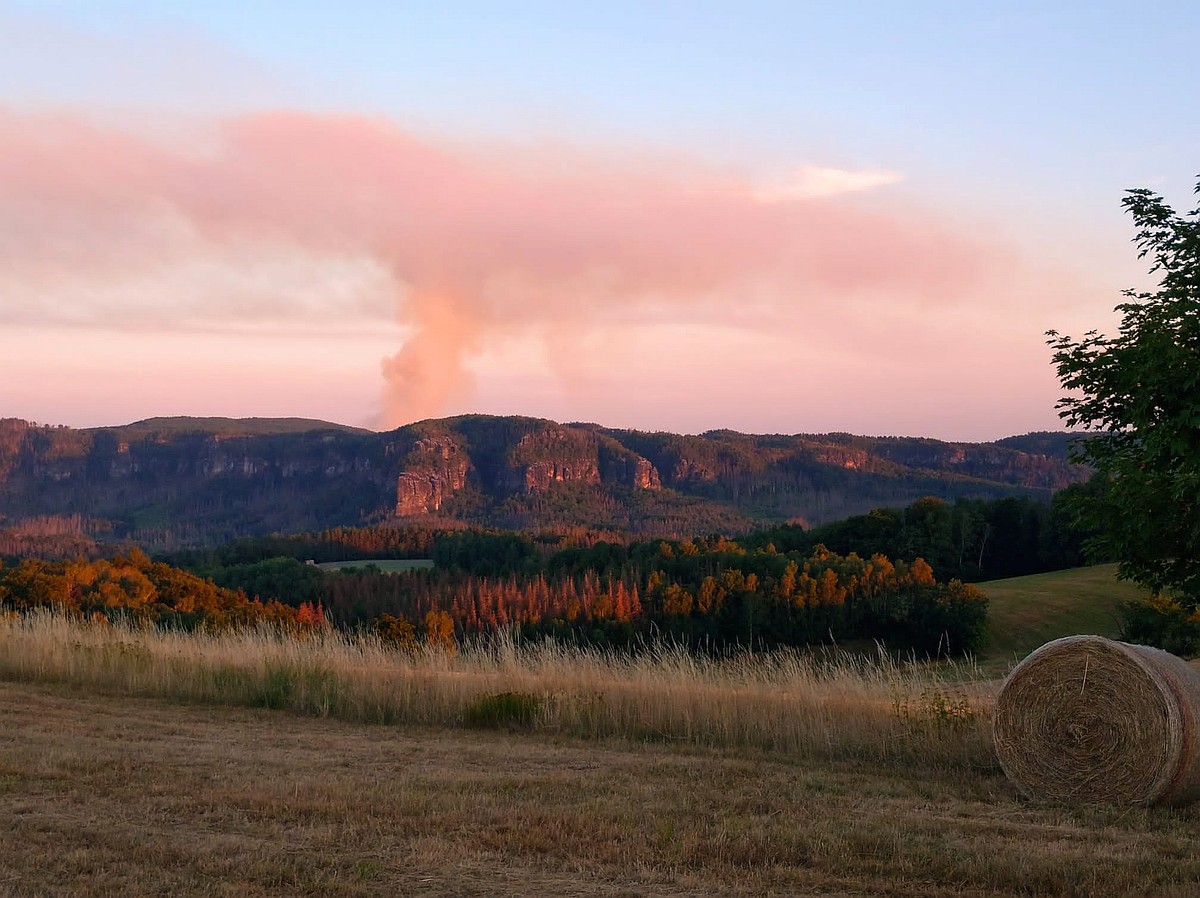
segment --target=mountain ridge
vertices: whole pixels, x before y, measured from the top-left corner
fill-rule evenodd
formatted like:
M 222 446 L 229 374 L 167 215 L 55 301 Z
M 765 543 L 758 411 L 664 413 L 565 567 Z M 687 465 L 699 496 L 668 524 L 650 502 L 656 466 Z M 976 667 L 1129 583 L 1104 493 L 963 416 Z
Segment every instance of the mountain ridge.
M 663 536 L 715 531 L 738 532 L 760 525 L 792 520 L 813 524 L 931 495 L 946 499 L 1048 494 L 1086 476 L 1086 471 L 1067 463 L 1068 434 L 1033 433 L 988 443 L 947 442 L 923 437 L 873 437 L 845 434 L 756 435 L 722 430 L 693 435 L 623 429 L 521 416 L 463 415 L 423 421 L 382 433 L 309 419 L 157 418 L 115 427 L 78 429 L 0 418 L 0 528 L 32 519 L 71 517 L 100 522 L 104 531 L 154 547 L 212 543 L 237 536 L 362 524 L 475 525 L 539 529 L 583 527 Z
M 88 431 L 109 430 L 128 435 L 157 432 L 193 432 L 216 433 L 227 435 L 262 435 L 286 433 L 301 433 L 325 430 L 332 430 L 363 433 L 374 433 L 369 429 L 315 419 L 296 417 L 253 417 L 233 418 L 229 417 L 157 416 L 122 425 L 81 428 Z

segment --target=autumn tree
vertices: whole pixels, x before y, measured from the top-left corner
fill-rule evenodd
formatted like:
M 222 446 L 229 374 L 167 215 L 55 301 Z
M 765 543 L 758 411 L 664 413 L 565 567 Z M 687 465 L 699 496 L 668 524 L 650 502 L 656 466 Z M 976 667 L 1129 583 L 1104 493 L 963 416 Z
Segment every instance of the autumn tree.
M 414 651 L 417 645 L 414 626 L 405 617 L 399 617 L 389 614 L 383 614 L 375 622 L 373 628 L 380 639 L 384 644 L 394 646 L 407 651 Z
M 1057 404 L 1068 426 L 1082 428 L 1094 434 L 1076 444 L 1075 459 L 1093 466 L 1108 487 L 1082 496 L 1078 507 L 1084 524 L 1095 528 L 1094 547 L 1119 559 L 1119 574 L 1152 590 L 1186 597 L 1190 606 L 1200 602 L 1200 207 L 1181 216 L 1149 189 L 1129 190 L 1122 204 L 1134 219 L 1139 258 L 1150 258 L 1150 273 L 1162 276 L 1156 290 L 1123 292 L 1127 300 L 1116 307 L 1122 318 L 1117 336 L 1108 337 L 1091 330 L 1078 340 L 1050 331 L 1047 336 L 1061 384 L 1069 393 Z
M 454 652 L 456 648 L 454 636 L 454 620 L 446 611 L 431 609 L 426 614 L 424 620 L 427 644 L 432 648 L 448 652 Z

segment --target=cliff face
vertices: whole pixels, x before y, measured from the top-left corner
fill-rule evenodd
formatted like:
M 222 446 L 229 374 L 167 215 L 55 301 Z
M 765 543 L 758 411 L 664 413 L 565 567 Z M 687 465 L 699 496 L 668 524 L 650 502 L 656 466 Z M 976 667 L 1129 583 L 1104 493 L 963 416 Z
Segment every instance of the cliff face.
M 426 422 L 379 434 L 292 420 L 273 431 L 271 421 L 165 419 L 121 428 L 77 430 L 0 419 L 0 523 L 36 517 L 82 515 L 114 536 L 132 537 L 152 546 L 214 541 L 238 535 L 429 517 L 491 525 L 539 527 L 577 525 L 666 533 L 742 528 L 753 523 L 802 518 L 814 523 L 930 495 L 993 498 L 1014 492 L 1050 492 L 1086 475 L 1065 462 L 1066 439 L 1046 433 L 989 444 L 949 444 L 931 440 L 828 435 L 756 436 L 723 431 L 697 436 L 610 430 L 593 425 L 564 425 L 539 419 L 466 416 Z
M 598 438 L 590 432 L 574 430 L 555 425 L 538 428 L 522 437 L 509 454 L 509 466 L 513 476 L 509 481 L 520 485 L 528 493 L 545 491 L 558 483 L 580 483 L 593 486 L 601 483 L 598 454 Z
M 511 485 L 521 487 L 527 493 L 545 492 L 558 484 L 574 483 L 589 486 L 621 486 L 637 490 L 660 490 L 661 483 L 657 469 L 649 460 L 627 449 L 618 441 L 594 430 L 549 424 L 533 430 L 520 438 L 508 455 Z
M 471 466 L 469 459 L 458 442 L 449 436 L 417 438 L 405 462 L 405 469 L 397 476 L 396 515 L 402 517 L 433 513 L 441 509 L 446 499 L 466 486 L 468 472 Z
M 467 450 L 469 435 L 454 429 L 453 422 L 441 422 L 435 434 L 416 438 L 397 478 L 396 515 L 403 518 L 438 513 L 454 495 L 470 487 L 473 494 L 488 493 L 494 498 L 545 493 L 567 483 L 598 488 L 620 485 L 631 489 L 660 490 L 658 472 L 649 461 L 628 451 L 616 441 L 591 431 L 575 429 L 548 422 L 528 420 L 525 427 L 492 437 L 480 451 L 478 465 Z

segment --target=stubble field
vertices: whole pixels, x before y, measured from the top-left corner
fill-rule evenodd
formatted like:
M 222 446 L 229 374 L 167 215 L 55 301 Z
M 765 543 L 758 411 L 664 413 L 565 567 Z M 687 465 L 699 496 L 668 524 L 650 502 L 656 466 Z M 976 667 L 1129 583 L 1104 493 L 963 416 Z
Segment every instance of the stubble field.
M 71 688 L 5 682 L 0 688 L 0 895 L 771 895 L 1195 895 L 1200 878 L 1195 846 L 1200 818 L 1192 811 L 1047 808 L 1021 800 L 997 771 L 882 769 L 857 763 L 812 763 L 770 753 L 557 738 L 543 735 L 357 724 L 265 710 L 219 708 L 82 694 Z
M 994 683 L 957 671 L 891 664 L 812 664 L 790 657 L 704 666 L 673 655 L 637 660 L 497 650 L 411 657 L 335 638 L 293 642 L 255 633 L 200 639 L 62 620 L 0 620 L 0 896 L 51 895 L 1094 895 L 1192 896 L 1200 892 L 1200 810 L 1053 808 L 1022 799 L 997 768 L 987 737 Z M 539 697 L 533 706 L 496 698 L 505 695 Z

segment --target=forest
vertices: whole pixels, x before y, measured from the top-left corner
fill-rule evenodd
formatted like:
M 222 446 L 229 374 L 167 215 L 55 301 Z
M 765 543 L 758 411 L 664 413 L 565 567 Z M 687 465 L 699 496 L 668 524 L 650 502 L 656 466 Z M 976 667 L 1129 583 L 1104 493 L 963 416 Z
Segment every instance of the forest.
M 311 533 L 244 538 L 208 549 L 164 553 L 152 560 L 137 548 L 109 558 L 51 560 L 13 557 L 0 570 L 0 603 L 15 611 L 46 605 L 87 616 L 124 614 L 173 626 L 217 628 L 255 622 L 368 629 L 400 647 L 425 643 L 450 648 L 459 640 L 505 627 L 525 639 L 549 637 L 585 644 L 629 649 L 662 639 L 708 651 L 869 642 L 924 655 L 958 655 L 979 649 L 985 631 L 986 598 L 972 582 L 1080 565 L 1087 536 L 1076 526 L 1069 510 L 1070 495 L 1095 488 L 1082 482 L 1046 501 L 1026 497 L 948 502 L 927 496 L 901 508 L 883 508 L 811 529 L 792 523 L 733 537 L 713 533 L 684 539 L 637 539 L 578 527 L 549 532 L 422 526 L 335 527 Z M 426 558 L 433 566 L 388 572 L 375 565 L 342 570 L 324 569 L 319 562 Z
M 272 598 L 248 597 L 244 591 L 217 586 L 213 581 L 159 561 L 153 561 L 138 548 L 111 558 L 60 560 L 26 558 L 10 564 L 0 563 L 0 607 L 18 613 L 37 608 L 49 608 L 101 622 L 112 616 L 185 628 L 204 626 L 219 628 L 264 623 L 299 628 L 325 625 L 325 615 L 320 603 L 299 602 L 291 605 Z

